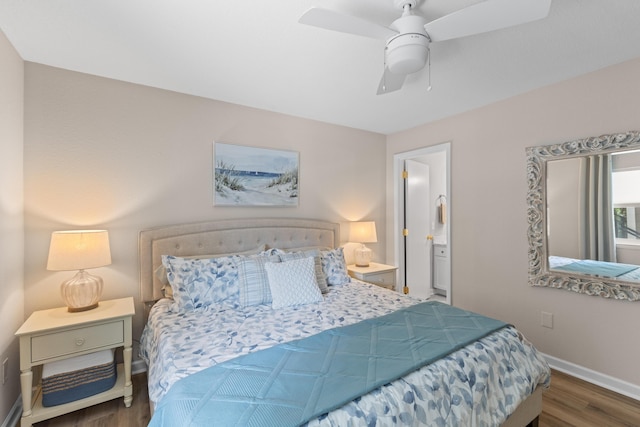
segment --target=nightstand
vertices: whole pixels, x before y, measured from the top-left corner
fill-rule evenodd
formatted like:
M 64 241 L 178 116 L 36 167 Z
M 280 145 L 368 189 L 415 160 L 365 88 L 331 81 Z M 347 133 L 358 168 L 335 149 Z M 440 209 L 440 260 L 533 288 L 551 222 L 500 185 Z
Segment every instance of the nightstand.
M 350 276 L 359 280 L 380 286 L 392 290 L 396 291 L 396 273 L 397 267 L 378 263 L 370 263 L 369 267 L 359 267 L 354 264 L 347 266 L 348 272 Z
M 129 297 L 121 299 L 100 301 L 98 308 L 86 311 L 71 313 L 64 307 L 34 312 L 16 333 L 20 342 L 20 361 L 23 414 L 21 420 L 21 427 L 30 427 L 34 423 L 123 396 L 125 407 L 131 407 L 133 390 L 131 380 L 132 344 L 132 317 L 135 313 L 133 298 Z M 116 384 L 110 390 L 69 403 L 43 408 L 40 386 L 36 388 L 33 395 L 33 378 L 32 367 L 81 355 L 124 346 L 123 363 L 118 365 Z

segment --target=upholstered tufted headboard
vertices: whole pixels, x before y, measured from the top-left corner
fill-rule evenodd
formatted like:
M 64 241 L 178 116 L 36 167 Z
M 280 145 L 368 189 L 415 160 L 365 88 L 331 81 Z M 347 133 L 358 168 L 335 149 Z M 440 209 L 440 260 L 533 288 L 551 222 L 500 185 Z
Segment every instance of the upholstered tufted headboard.
M 140 291 L 142 301 L 147 302 L 156 301 L 162 297 L 162 286 L 153 273 L 161 264 L 161 255 L 190 256 L 242 252 L 263 245 L 285 249 L 304 247 L 337 247 L 340 243 L 340 224 L 317 220 L 284 218 L 270 219 L 247 219 L 225 220 L 166 226 L 140 231 L 139 238 Z

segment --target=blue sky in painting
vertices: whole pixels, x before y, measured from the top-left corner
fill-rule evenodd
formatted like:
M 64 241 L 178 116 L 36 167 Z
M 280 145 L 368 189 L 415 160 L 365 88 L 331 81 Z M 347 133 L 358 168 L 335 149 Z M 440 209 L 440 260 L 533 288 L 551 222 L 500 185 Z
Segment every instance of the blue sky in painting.
M 298 167 L 298 153 L 294 151 L 276 150 L 221 143 L 215 143 L 214 154 L 215 166 L 222 160 L 225 164 L 235 166 L 235 170 L 244 171 L 252 171 L 278 173 L 289 171 Z

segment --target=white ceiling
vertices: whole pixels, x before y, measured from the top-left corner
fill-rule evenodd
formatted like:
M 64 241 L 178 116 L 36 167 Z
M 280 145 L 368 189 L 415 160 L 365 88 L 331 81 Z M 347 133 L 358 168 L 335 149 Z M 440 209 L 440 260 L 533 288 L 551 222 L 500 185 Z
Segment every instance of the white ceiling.
M 116 79 L 386 134 L 393 133 L 640 56 L 640 0 L 553 0 L 550 13 L 546 19 L 490 33 L 432 44 L 431 92 L 427 92 L 428 81 L 426 69 L 408 77 L 401 91 L 377 96 L 376 91 L 383 69 L 383 41 L 330 31 L 299 24 L 298 19 L 309 7 L 318 6 L 355 15 L 387 25 L 400 15 L 392 0 L 82 0 L 0 0 L 0 27 L 24 60 Z M 421 0 L 418 12 L 431 20 L 478 2 L 474 0 Z

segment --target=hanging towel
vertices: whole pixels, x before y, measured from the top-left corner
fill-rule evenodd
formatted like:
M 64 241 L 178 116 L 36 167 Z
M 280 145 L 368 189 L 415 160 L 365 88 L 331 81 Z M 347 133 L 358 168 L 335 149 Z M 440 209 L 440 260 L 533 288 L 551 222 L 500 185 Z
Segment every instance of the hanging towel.
M 443 199 L 441 202 L 439 208 L 439 221 L 441 224 L 445 224 L 446 222 L 446 205 Z

